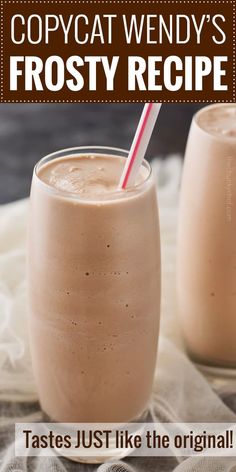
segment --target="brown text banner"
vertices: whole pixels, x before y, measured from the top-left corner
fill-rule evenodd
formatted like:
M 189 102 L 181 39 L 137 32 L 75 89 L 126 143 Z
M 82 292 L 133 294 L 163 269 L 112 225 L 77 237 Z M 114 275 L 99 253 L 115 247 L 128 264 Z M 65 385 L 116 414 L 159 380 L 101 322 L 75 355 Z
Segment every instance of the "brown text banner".
M 1 102 L 140 102 L 148 101 L 175 102 L 235 102 L 236 94 L 235 78 L 236 62 L 236 54 L 235 1 L 192 0 L 134 1 L 90 0 L 86 1 L 64 0 L 1 0 L 1 81 L 0 96 Z

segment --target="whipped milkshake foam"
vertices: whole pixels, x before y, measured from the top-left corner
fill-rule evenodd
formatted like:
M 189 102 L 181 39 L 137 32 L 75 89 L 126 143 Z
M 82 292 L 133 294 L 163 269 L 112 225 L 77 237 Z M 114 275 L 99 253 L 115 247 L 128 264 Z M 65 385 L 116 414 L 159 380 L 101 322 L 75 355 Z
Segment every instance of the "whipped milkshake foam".
M 97 196 L 111 192 L 115 192 L 117 189 L 119 176 L 125 163 L 125 158 L 119 157 L 115 159 L 100 155 L 84 155 L 86 156 L 62 158 L 44 165 L 42 169 L 39 171 L 39 175 L 42 180 L 49 185 L 59 190 L 86 197 L 87 198 Z M 136 186 L 148 177 L 148 170 L 142 166 L 136 180 Z
M 39 165 L 33 180 L 31 195 L 31 210 L 29 260 L 30 306 L 30 332 L 33 366 L 42 408 L 51 419 L 61 422 L 126 422 L 138 418 L 147 408 L 152 387 L 159 329 L 160 271 L 159 232 L 155 184 L 146 165 L 142 166 L 137 181 L 138 185 L 126 192 L 116 190 L 125 161 L 124 157 L 105 155 L 87 155 L 83 154 L 54 159 Z
M 204 108 L 194 116 L 187 145 L 182 183 L 179 219 L 178 244 L 178 263 L 177 284 L 178 304 L 180 320 L 187 348 L 193 358 L 202 363 L 209 365 L 236 367 L 236 190 L 236 105 L 222 104 Z
M 209 108 L 205 111 L 200 113 L 196 118 L 199 125 L 202 129 L 213 134 L 214 135 L 219 137 L 222 136 L 236 138 L 236 109 L 235 105 L 226 104 L 226 105 Z

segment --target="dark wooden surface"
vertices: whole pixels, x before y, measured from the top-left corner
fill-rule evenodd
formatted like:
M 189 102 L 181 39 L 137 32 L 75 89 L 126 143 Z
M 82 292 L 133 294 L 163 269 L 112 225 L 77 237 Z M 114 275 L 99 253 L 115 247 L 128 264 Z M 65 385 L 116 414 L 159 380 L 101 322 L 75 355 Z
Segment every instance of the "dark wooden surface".
M 25 104 L 0 104 L 0 203 L 5 203 L 25 197 L 29 194 L 31 176 L 34 164 L 46 154 L 63 148 L 84 145 L 105 145 L 129 148 L 143 105 L 128 104 Z M 183 153 L 191 120 L 193 113 L 203 105 L 187 104 L 168 104 L 163 106 L 149 146 L 147 155 L 150 159 L 155 156 L 165 156 L 170 153 Z

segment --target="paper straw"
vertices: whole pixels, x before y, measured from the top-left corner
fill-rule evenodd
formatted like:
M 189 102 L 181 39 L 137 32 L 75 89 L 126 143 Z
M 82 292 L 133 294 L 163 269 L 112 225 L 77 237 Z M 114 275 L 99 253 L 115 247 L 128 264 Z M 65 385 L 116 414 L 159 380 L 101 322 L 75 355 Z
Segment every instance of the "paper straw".
M 153 103 L 147 103 L 144 107 L 133 141 L 131 147 L 126 163 L 123 170 L 119 184 L 118 189 L 124 189 L 134 184 L 140 166 L 143 160 L 150 140 L 153 129 L 161 107 L 161 104 Z

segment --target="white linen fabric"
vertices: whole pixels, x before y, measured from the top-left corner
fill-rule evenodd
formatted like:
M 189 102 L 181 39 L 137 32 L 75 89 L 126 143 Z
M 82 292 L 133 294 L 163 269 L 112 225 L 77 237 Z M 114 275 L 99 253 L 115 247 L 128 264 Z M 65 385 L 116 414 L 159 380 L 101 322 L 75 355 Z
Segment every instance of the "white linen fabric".
M 236 394 L 236 386 L 231 384 L 223 389 L 213 389 L 206 379 L 186 356 L 183 349 L 176 314 L 175 283 L 176 231 L 180 181 L 182 168 L 182 160 L 180 156 L 171 155 L 166 159 L 155 159 L 152 163 L 153 170 L 157 183 L 160 217 L 162 256 L 162 298 L 161 331 L 151 410 L 154 421 L 191 422 L 236 422 L 236 407 L 232 407 Z M 26 404 L 37 400 L 37 394 L 32 372 L 27 329 L 26 247 L 28 199 L 0 207 L 0 405 L 12 402 Z M 236 472 L 236 458 L 178 458 L 169 461 L 164 458 L 150 459 L 145 462 L 136 458 L 135 462 L 123 461 L 112 464 L 104 464 L 96 468 L 100 472 L 159 471 L 194 472 L 207 471 Z M 57 459 L 45 459 L 27 466 L 25 458 L 14 458 L 14 447 L 8 444 L 3 450 L 0 441 L 0 472 L 38 470 L 55 471 L 74 470 L 74 466 Z M 7 435 L 7 424 L 12 424 L 17 418 L 8 419 L 6 413 L 1 422 L 5 429 L 3 434 Z M 222 399 L 221 392 L 226 397 L 228 392 L 231 399 L 229 408 Z M 89 470 L 82 466 L 76 465 L 76 470 Z M 40 417 L 40 413 L 34 413 L 36 421 Z M 30 416 L 23 418 L 31 422 Z

